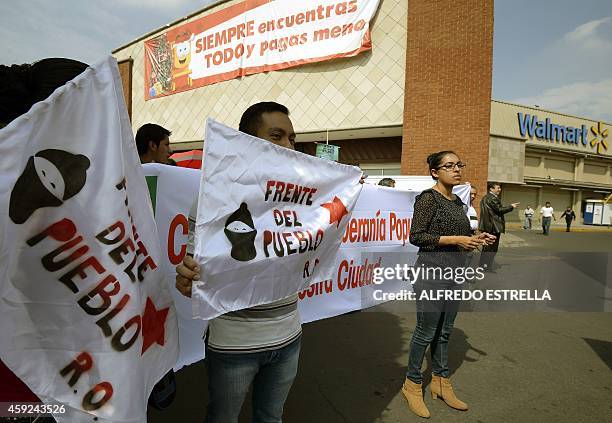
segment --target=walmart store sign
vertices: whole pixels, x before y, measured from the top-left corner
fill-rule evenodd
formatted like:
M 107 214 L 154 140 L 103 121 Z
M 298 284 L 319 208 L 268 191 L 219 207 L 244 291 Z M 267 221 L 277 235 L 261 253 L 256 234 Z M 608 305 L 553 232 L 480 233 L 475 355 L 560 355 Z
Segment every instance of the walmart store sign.
M 597 150 L 597 154 L 603 154 L 608 148 L 608 143 L 607 139 L 608 133 L 608 129 L 604 129 L 604 124 L 600 122 L 588 128 L 585 124 L 578 127 L 565 126 L 552 123 L 551 119 L 539 120 L 536 115 L 525 114 L 517 112 L 520 133 L 523 137 L 527 135 L 531 138 L 535 138 L 559 143 L 589 146 Z

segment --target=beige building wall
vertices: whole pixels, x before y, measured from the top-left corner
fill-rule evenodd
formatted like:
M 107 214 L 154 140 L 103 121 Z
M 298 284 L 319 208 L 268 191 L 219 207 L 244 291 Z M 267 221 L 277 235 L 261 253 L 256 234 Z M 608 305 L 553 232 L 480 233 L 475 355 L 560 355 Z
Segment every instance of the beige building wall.
M 543 178 L 545 177 L 544 158 L 542 155 L 536 155 L 526 154 L 524 164 L 524 177 L 530 177 Z
M 519 208 L 514 210 L 505 216 L 507 221 L 516 221 L 524 219 L 524 211 L 527 207 L 529 205 L 535 210 L 539 204 L 538 197 L 539 187 L 524 186 L 508 185 L 503 187 L 502 198 L 503 204 L 512 204 L 510 203 L 520 202 Z M 539 213 L 539 208 L 537 210 Z
M 407 6 L 406 0 L 381 0 L 376 14 L 370 25 L 372 37 L 372 50 L 351 58 L 339 59 L 277 71 L 252 75 L 160 98 L 144 101 L 144 41 L 164 33 L 167 28 L 114 52 L 114 56 L 119 60 L 133 59 L 132 104 L 132 123 L 134 130 L 143 124 L 149 122 L 157 123 L 173 131 L 171 142 L 190 142 L 203 140 L 206 117 L 211 117 L 236 128 L 242 113 L 249 105 L 255 102 L 268 100 L 280 102 L 288 107 L 297 132 L 324 131 L 328 129 L 350 129 L 366 127 L 401 126 L 403 122 L 404 84 L 406 40 Z M 195 20 L 239 2 L 235 0 L 220 4 L 178 24 Z
M 525 149 L 525 144 L 522 140 L 514 139 L 507 139 L 491 136 L 489 143 L 489 150 L 488 179 L 492 181 L 521 184 L 523 183 Z
M 610 182 L 610 169 L 612 165 L 608 165 L 604 164 L 585 160 L 584 163 L 583 175 L 583 179 L 588 182 L 605 184 Z
M 570 158 L 552 157 L 545 157 L 545 178 L 552 179 L 558 179 L 568 181 L 574 180 L 574 171 L 575 161 Z

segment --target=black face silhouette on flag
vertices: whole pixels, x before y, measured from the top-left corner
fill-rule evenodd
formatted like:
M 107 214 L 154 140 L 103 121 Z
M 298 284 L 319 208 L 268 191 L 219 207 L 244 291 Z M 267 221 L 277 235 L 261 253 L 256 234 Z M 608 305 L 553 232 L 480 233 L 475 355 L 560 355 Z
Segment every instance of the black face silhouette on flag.
M 229 216 L 225 223 L 224 233 L 232 244 L 231 255 L 234 259 L 241 261 L 250 261 L 256 257 L 255 238 L 257 233 L 250 213 L 247 204 L 243 202 L 238 209 Z
M 59 207 L 63 202 L 77 194 L 84 187 L 87 177 L 86 172 L 90 165 L 90 161 L 85 155 L 73 154 L 59 149 L 47 149 L 39 152 L 29 158 L 24 170 L 17 180 L 11 192 L 9 208 L 9 217 L 15 224 L 24 224 L 37 209 L 45 207 Z

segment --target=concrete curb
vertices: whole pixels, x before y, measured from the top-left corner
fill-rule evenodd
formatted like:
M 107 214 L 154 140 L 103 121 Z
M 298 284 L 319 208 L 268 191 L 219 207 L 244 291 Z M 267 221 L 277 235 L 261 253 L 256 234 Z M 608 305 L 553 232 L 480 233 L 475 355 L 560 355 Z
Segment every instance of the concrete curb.
M 571 232 L 612 232 L 612 227 L 604 226 L 596 226 L 580 225 L 582 226 L 571 227 Z M 516 230 L 524 230 L 521 224 L 507 224 L 506 227 L 507 229 Z M 557 232 L 565 232 L 566 230 L 564 226 L 551 226 L 550 230 Z M 530 231 L 542 232 L 541 227 L 534 226 Z

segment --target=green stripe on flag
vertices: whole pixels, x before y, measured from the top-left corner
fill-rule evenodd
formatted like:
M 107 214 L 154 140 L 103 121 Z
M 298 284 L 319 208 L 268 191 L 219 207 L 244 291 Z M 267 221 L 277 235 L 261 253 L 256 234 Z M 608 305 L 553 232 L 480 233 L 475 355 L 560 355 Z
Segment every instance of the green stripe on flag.
M 156 207 L 157 182 L 157 176 L 146 176 L 146 180 L 149 191 L 150 196 L 153 208 L 154 215 L 155 215 Z

